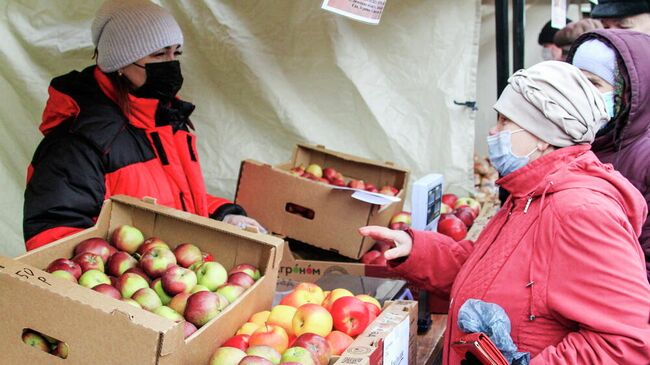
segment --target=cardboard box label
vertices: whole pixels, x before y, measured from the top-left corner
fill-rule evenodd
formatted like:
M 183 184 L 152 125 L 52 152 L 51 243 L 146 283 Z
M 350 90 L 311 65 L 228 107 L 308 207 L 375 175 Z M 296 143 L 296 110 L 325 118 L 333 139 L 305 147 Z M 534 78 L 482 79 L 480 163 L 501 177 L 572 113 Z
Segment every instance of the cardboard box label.
M 409 362 L 409 336 L 410 334 L 409 319 L 408 317 L 402 320 L 384 339 L 383 360 L 383 364 L 388 365 L 407 365 Z

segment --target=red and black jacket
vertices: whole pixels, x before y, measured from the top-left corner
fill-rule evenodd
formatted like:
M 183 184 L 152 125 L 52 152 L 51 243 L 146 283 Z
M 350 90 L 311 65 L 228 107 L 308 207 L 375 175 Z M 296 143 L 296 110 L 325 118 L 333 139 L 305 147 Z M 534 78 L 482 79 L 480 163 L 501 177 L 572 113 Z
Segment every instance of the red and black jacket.
M 161 113 L 158 100 L 129 96 L 131 109 L 128 118 L 117 106 L 111 80 L 94 65 L 80 72 L 76 71 L 53 79 L 49 88 L 49 96 L 40 129 L 44 137 L 36 150 L 28 170 L 25 197 L 23 231 L 28 251 L 94 225 L 104 200 L 114 195 L 123 194 L 140 198 L 147 196 L 156 198 L 158 203 L 195 214 L 221 220 L 226 214 L 245 214 L 243 209 L 227 200 L 207 194 L 196 149 L 196 136 L 188 131 L 187 118 L 193 109 L 193 105 L 177 100 L 173 102 L 185 113 L 182 123 L 166 121 L 169 112 Z

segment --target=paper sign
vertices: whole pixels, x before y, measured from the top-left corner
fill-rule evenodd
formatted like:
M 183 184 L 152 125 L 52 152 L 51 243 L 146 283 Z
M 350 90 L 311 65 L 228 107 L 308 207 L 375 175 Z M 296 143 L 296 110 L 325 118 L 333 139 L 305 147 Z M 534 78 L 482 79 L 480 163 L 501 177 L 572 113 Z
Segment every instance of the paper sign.
M 566 11 L 567 9 L 566 0 L 552 0 L 551 27 L 557 29 L 563 29 L 566 25 Z
M 401 323 L 394 327 L 394 329 L 384 338 L 383 353 L 383 364 L 388 365 L 408 365 L 409 347 L 409 317 L 406 317 Z
M 324 0 L 321 8 L 330 11 L 340 15 L 348 17 L 355 20 L 375 25 L 379 23 L 383 11 L 385 6 L 386 0 Z
M 331 186 L 332 189 L 337 190 L 344 190 L 355 191 L 351 196 L 353 198 L 367 203 L 379 205 L 385 205 L 401 201 L 401 198 L 394 196 L 387 195 L 378 193 L 374 193 L 359 189 L 342 186 Z

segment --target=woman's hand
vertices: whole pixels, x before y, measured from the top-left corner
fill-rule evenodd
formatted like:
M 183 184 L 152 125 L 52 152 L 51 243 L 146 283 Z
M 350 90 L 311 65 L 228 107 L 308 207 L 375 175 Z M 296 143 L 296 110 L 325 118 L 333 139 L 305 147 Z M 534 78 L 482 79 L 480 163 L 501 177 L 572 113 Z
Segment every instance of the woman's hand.
M 409 255 L 412 249 L 412 239 L 409 234 L 404 231 L 398 230 L 392 230 L 385 227 L 375 226 L 366 226 L 359 229 L 360 234 L 371 238 L 377 241 L 383 241 L 394 247 L 388 250 L 384 253 L 384 257 L 388 260 L 391 260 Z
M 243 228 L 247 226 L 252 226 L 258 228 L 259 232 L 265 234 L 269 232 L 266 229 L 254 219 L 246 216 L 240 215 L 228 214 L 223 218 L 223 222 Z

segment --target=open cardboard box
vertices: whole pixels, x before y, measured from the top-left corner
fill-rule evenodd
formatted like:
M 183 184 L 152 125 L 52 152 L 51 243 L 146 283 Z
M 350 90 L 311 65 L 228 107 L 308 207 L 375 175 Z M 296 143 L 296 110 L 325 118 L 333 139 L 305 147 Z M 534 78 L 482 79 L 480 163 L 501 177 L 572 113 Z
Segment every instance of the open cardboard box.
M 224 223 L 129 197 L 116 196 L 105 202 L 95 226 L 14 259 L 0 257 L 0 324 L 0 351 L 3 363 L 14 364 L 131 364 L 206 364 L 214 350 L 229 337 L 254 313 L 270 307 L 273 299 L 282 252 L 283 241 L 275 237 L 245 231 Z M 51 275 L 43 270 L 52 260 L 62 257 L 71 257 L 75 246 L 84 239 L 97 236 L 106 238 L 113 229 L 122 224 L 132 225 L 142 230 L 146 237 L 158 236 L 172 246 L 185 242 L 191 242 L 212 255 L 228 269 L 239 263 L 248 263 L 258 266 L 263 275 L 257 282 L 219 315 L 188 338 L 183 338 L 183 325 Z M 70 355 L 65 360 L 23 344 L 21 337 L 23 329 L 32 329 L 68 343 Z
M 358 232 L 359 227 L 370 225 L 387 226 L 391 217 L 402 209 L 409 174 L 408 170 L 397 167 L 388 162 L 384 163 L 329 150 L 321 146 L 298 144 L 290 162 L 275 166 L 251 160 L 242 161 L 236 197 L 236 203 L 240 205 L 253 217 L 272 232 L 304 242 L 352 258 L 358 259 L 369 250 L 373 243 L 371 239 L 362 237 Z M 391 185 L 399 189 L 398 197 L 401 201 L 381 206 L 367 203 L 351 197 L 352 191 L 338 189 L 331 185 L 296 176 L 290 173 L 291 168 L 302 165 L 306 167 L 313 163 L 334 168 L 346 177 L 367 181 L 379 186 Z

